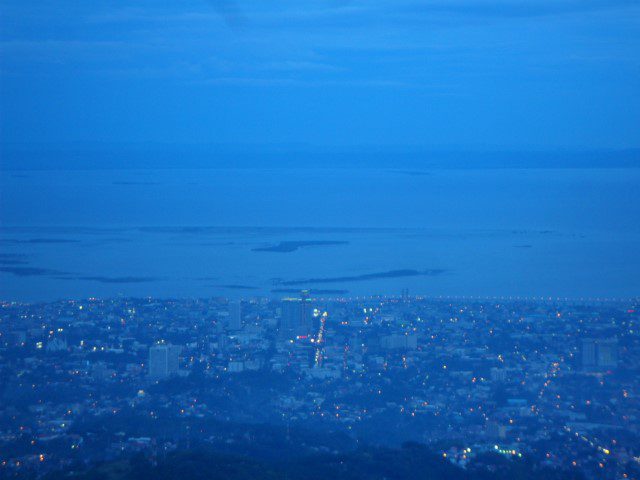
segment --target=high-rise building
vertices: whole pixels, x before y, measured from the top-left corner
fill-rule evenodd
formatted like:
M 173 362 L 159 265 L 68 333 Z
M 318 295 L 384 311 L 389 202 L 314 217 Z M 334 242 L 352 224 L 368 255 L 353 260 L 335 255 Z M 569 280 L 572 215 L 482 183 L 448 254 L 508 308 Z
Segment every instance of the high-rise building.
M 507 370 L 503 368 L 499 368 L 493 367 L 490 371 L 491 380 L 495 382 L 505 382 L 507 379 Z
M 409 289 L 405 288 L 401 290 L 401 296 L 402 302 L 407 303 L 409 300 Z
M 171 376 L 177 374 L 179 365 L 179 357 L 181 350 L 180 346 L 168 344 L 159 344 L 149 348 L 149 377 L 157 379 L 166 378 Z
M 229 330 L 240 330 L 242 327 L 242 303 L 239 301 L 229 303 L 229 307 L 228 326 Z
M 286 298 L 282 300 L 280 329 L 283 334 L 298 336 L 312 334 L 313 322 L 312 310 L 308 292 L 302 291 L 300 298 Z
M 596 343 L 594 339 L 583 339 L 581 345 L 581 362 L 583 367 L 592 367 L 596 365 Z
M 618 363 L 618 344 L 617 339 L 607 339 L 598 341 L 598 366 L 605 368 L 613 368 L 617 367 Z
M 582 339 L 581 354 L 582 366 L 585 368 L 615 368 L 618 364 L 618 341 L 614 338 L 607 339 Z

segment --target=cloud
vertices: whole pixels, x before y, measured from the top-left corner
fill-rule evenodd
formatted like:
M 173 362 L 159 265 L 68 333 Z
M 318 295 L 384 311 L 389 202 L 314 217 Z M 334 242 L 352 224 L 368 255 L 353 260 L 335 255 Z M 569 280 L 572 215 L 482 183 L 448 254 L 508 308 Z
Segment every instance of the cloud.
M 101 283 L 114 284 L 139 283 L 153 282 L 158 280 L 158 278 L 152 277 L 140 277 L 132 276 L 118 277 L 96 276 L 83 276 L 79 277 L 75 277 L 74 279 L 93 281 L 96 281 Z
M 315 78 L 288 78 L 284 77 L 280 78 L 274 77 L 270 78 L 252 77 L 217 77 L 193 82 L 193 84 L 204 85 L 252 86 L 257 87 L 324 87 L 339 86 L 346 87 L 399 88 L 418 87 L 427 88 L 430 86 L 426 84 L 419 85 L 391 79 L 387 80 L 383 79 L 370 79 L 336 78 L 321 79 Z
M 234 28 L 242 27 L 248 20 L 238 2 L 234 0 L 207 0 L 203 2 L 182 2 L 179 7 L 156 4 L 137 5 L 96 12 L 87 17 L 91 23 L 161 23 L 165 24 L 173 22 L 211 22 L 221 18 L 227 26 Z
M 72 239 L 54 238 L 42 238 L 20 239 L 6 239 L 2 238 L 4 239 L 0 239 L 0 244 L 9 244 L 13 245 L 26 244 L 60 244 L 73 243 L 77 243 L 81 240 Z
M 283 61 L 267 63 L 263 65 L 263 69 L 277 71 L 277 70 L 286 71 L 306 71 L 329 72 L 334 72 L 345 71 L 346 69 L 331 64 L 312 61 L 306 61 L 302 60 L 298 61 L 294 60 L 283 60 Z
M 245 25 L 246 19 L 238 3 L 233 0 L 208 0 L 208 2 L 230 27 L 236 28 Z
M 438 276 L 446 272 L 442 269 L 417 270 L 411 269 L 396 270 L 349 276 L 333 277 L 325 277 L 301 279 L 280 281 L 275 283 L 282 285 L 289 286 L 322 283 L 334 283 L 349 282 L 366 281 L 387 278 L 398 278 L 420 276 Z
M 19 277 L 40 276 L 53 276 L 68 275 L 68 273 L 55 270 L 51 269 L 32 267 L 0 267 L 0 272 L 12 274 Z
M 438 1 L 405 4 L 399 7 L 398 11 L 411 14 L 422 13 L 433 13 L 437 12 L 453 14 L 461 16 L 473 16 L 507 18 L 521 18 L 560 15 L 589 12 L 603 10 L 613 10 L 630 7 L 637 7 L 639 2 L 632 0 L 559 0 L 555 1 L 505 0 L 500 1 L 436 0 Z
M 458 142 L 441 139 L 437 131 L 453 131 L 456 119 L 460 119 L 455 137 L 482 136 L 493 125 L 503 124 L 507 131 L 526 104 L 539 111 L 522 118 L 533 127 L 540 120 L 540 129 L 528 128 L 534 144 L 544 137 L 558 138 L 570 122 L 560 122 L 559 110 L 573 111 L 584 107 L 602 114 L 583 116 L 584 131 L 596 132 L 595 123 L 602 122 L 614 109 L 621 120 L 615 129 L 600 128 L 613 138 L 632 137 L 633 105 L 640 33 L 638 26 L 640 1 L 620 0 L 317 0 L 313 2 L 244 0 L 133 0 L 123 3 L 38 0 L 38 9 L 20 0 L 8 0 L 0 40 L 3 80 L 7 139 L 40 138 L 172 138 L 261 142 L 264 136 L 290 141 L 335 142 L 341 131 L 361 131 L 351 118 L 359 111 L 363 117 L 361 135 L 377 143 L 380 132 L 392 142 L 417 141 Z M 285 102 L 261 93 L 269 88 L 290 92 Z M 246 129 L 246 124 L 262 122 L 267 118 L 282 119 L 266 128 Z M 558 119 L 555 129 L 541 125 L 543 115 Z M 582 129 L 575 127 L 566 132 L 582 145 Z M 368 89 L 376 98 L 360 101 L 358 88 Z M 331 122 L 320 122 L 330 105 L 336 110 Z M 469 128 L 474 118 L 484 118 L 481 128 Z M 301 123 L 294 118 L 302 112 L 314 112 Z M 516 141 L 503 131 L 500 141 Z M 563 98 L 564 108 L 551 98 Z M 373 114 L 379 99 L 380 116 Z M 385 98 L 392 91 L 396 99 Z
M 25 265 L 29 263 L 26 259 L 26 255 L 22 254 L 0 254 L 0 265 Z

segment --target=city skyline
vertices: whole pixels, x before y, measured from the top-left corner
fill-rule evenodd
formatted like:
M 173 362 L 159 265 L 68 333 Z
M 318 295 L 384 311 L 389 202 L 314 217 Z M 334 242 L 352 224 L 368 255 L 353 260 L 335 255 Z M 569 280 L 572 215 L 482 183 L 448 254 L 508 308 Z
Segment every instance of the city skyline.
M 640 0 L 35 0 L 0 0 L 0 480 L 640 480 Z

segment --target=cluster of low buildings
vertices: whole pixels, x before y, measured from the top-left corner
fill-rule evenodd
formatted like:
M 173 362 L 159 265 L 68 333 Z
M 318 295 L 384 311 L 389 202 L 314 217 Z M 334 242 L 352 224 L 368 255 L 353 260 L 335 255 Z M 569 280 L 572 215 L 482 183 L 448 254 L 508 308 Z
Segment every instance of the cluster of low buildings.
M 445 458 L 462 467 L 491 455 L 534 461 L 543 466 L 577 469 L 588 478 L 640 478 L 640 306 L 633 301 L 592 304 L 548 301 L 443 300 L 404 296 L 351 299 L 323 299 L 301 292 L 288 298 L 229 301 L 223 298 L 180 300 L 134 299 L 93 299 L 32 304 L 0 303 L 0 475 L 47 471 L 139 452 L 151 457 L 198 442 L 220 444 L 248 437 L 242 425 L 269 424 L 315 432 L 337 432 L 359 443 L 398 445 L 408 440 L 426 443 Z

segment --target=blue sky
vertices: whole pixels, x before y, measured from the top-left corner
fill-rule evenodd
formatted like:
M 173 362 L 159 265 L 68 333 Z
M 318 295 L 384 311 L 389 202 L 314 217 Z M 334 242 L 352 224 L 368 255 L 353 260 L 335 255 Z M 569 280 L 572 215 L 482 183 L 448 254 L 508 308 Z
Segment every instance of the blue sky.
M 598 149 L 640 148 L 640 2 L 627 0 L 313 0 L 237 0 L 124 1 L 66 0 L 45 1 L 1 0 L 1 142 L 130 142 L 219 143 L 238 145 L 299 144 L 326 146 L 395 145 L 434 148 Z

